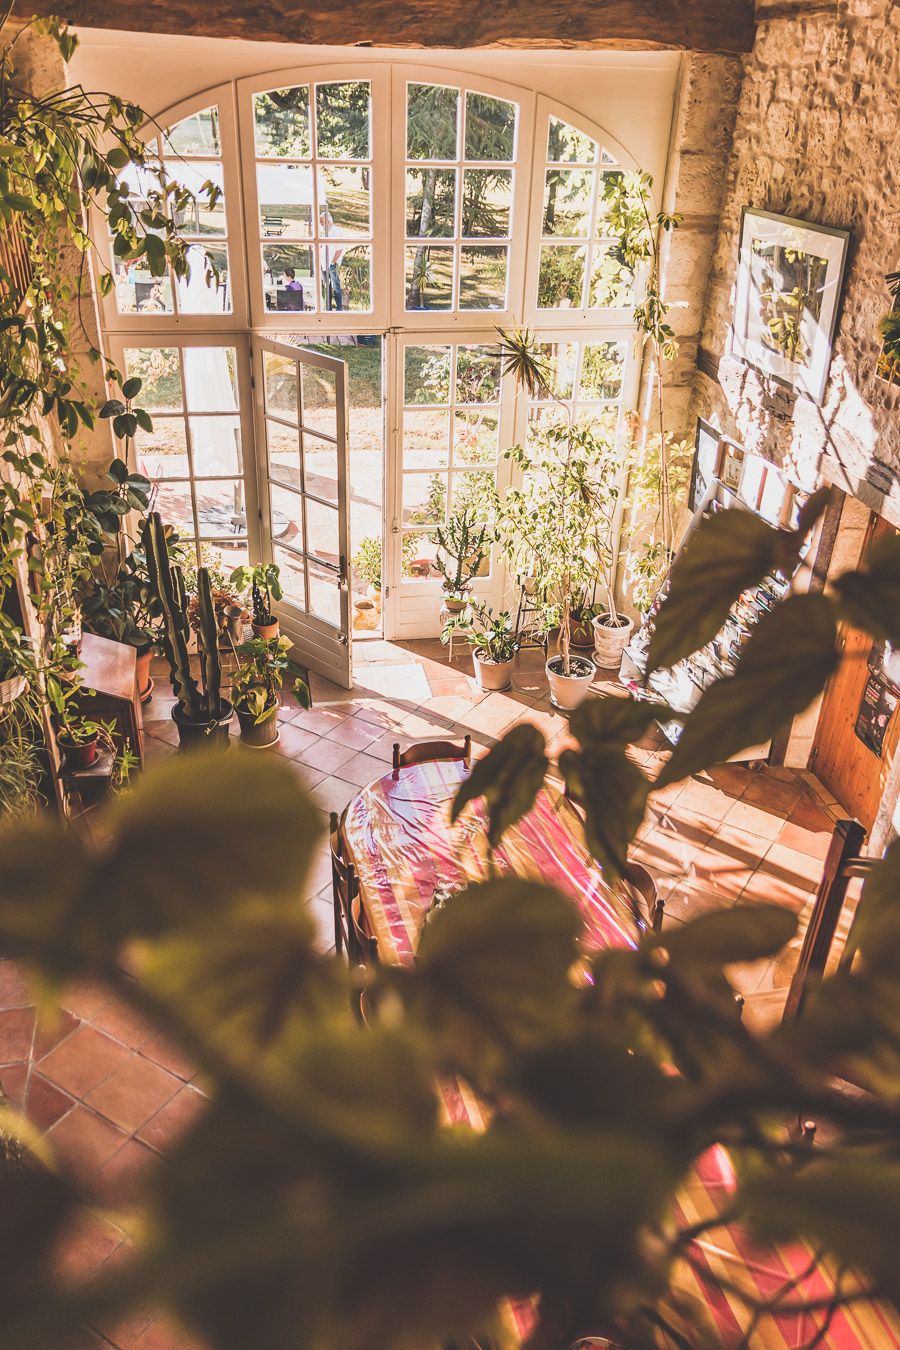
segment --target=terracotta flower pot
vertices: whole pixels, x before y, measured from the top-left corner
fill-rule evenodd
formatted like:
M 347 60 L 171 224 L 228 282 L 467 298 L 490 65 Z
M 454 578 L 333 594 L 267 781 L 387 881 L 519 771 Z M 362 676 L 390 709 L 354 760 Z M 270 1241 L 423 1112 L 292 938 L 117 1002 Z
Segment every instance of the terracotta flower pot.
M 57 739 L 59 747 L 65 757 L 65 765 L 68 770 L 75 771 L 86 769 L 96 762 L 99 752 L 99 733 L 95 733 L 91 738 L 82 742 L 76 743 L 61 733 Z
M 153 653 L 153 647 L 143 650 L 138 650 L 136 656 L 136 676 L 142 704 L 148 700 L 152 694 L 153 682 L 150 676 L 150 669 Z
M 272 638 L 278 637 L 280 632 L 279 621 L 276 619 L 267 625 L 259 625 L 254 622 L 251 625 L 254 637 L 268 640 Z

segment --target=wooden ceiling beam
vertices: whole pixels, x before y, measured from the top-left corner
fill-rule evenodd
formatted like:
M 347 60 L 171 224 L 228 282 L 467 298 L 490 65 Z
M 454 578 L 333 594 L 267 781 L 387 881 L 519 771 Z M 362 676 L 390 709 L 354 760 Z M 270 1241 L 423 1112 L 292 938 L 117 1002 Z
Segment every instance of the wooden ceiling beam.
M 666 50 L 680 49 L 739 54 L 751 50 L 754 33 L 753 0 L 466 0 L 304 0 L 67 0 L 31 0 L 27 13 L 64 14 L 72 25 L 154 33 L 321 45 L 464 49 L 497 47 Z

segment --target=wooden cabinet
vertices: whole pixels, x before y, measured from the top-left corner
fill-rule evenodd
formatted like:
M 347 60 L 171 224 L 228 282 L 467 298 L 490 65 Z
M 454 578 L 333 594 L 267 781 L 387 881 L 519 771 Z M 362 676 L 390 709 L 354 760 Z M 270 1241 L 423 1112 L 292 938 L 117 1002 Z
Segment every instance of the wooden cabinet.
M 80 675 L 84 689 L 93 691 L 93 695 L 86 695 L 78 701 L 85 715 L 96 721 L 112 721 L 120 738 L 129 740 L 131 751 L 143 763 L 143 729 L 142 710 L 136 672 L 136 652 L 135 647 L 90 634 L 83 634 L 80 656 L 82 667 Z

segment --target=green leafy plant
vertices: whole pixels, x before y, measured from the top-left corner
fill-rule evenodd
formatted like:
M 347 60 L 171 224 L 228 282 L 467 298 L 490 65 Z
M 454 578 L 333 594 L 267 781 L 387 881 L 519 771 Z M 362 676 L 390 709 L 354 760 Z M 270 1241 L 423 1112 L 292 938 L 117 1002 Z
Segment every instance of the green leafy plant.
M 242 660 L 231 681 L 231 700 L 238 710 L 253 714 L 256 725 L 262 723 L 277 710 L 279 700 L 278 696 L 286 678 L 293 676 L 291 691 L 300 707 L 307 709 L 311 706 L 310 692 L 300 667 L 287 657 L 291 644 L 287 636 L 268 639 L 256 638 L 244 643 L 236 649 Z
M 382 550 L 380 538 L 369 536 L 361 540 L 353 559 L 353 568 L 362 580 L 377 590 L 382 589 Z
M 520 637 L 508 610 L 495 616 L 492 609 L 486 605 L 470 602 L 462 612 L 448 617 L 441 632 L 441 642 L 446 646 L 454 632 L 459 631 L 472 648 L 479 660 L 494 663 L 506 663 L 514 658 L 519 648 Z
M 478 574 L 485 559 L 489 556 L 492 539 L 492 535 L 488 526 L 477 522 L 474 510 L 470 506 L 449 516 L 447 523 L 437 527 L 434 534 L 438 549 L 434 563 L 443 578 L 443 589 L 448 595 L 457 596 L 464 594 Z
M 878 373 L 882 378 L 895 383 L 900 382 L 900 308 L 895 307 L 880 319 L 878 325 L 878 332 L 882 340 L 882 350 L 878 363 Z
M 242 566 L 235 569 L 231 575 L 230 582 L 241 591 L 251 590 L 251 598 L 253 622 L 258 626 L 268 626 L 276 621 L 272 608 L 273 602 L 278 602 L 284 597 L 279 578 L 280 567 L 273 563 L 250 566 Z

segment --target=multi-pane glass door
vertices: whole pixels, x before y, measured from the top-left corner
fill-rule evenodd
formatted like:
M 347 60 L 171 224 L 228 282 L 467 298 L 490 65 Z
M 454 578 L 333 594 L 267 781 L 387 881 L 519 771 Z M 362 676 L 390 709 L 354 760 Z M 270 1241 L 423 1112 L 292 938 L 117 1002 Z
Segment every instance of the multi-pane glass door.
M 348 688 L 351 682 L 347 425 L 347 366 L 339 358 L 254 335 L 262 556 L 278 565 L 284 597 L 277 607 L 283 630 L 297 644 L 307 667 Z

